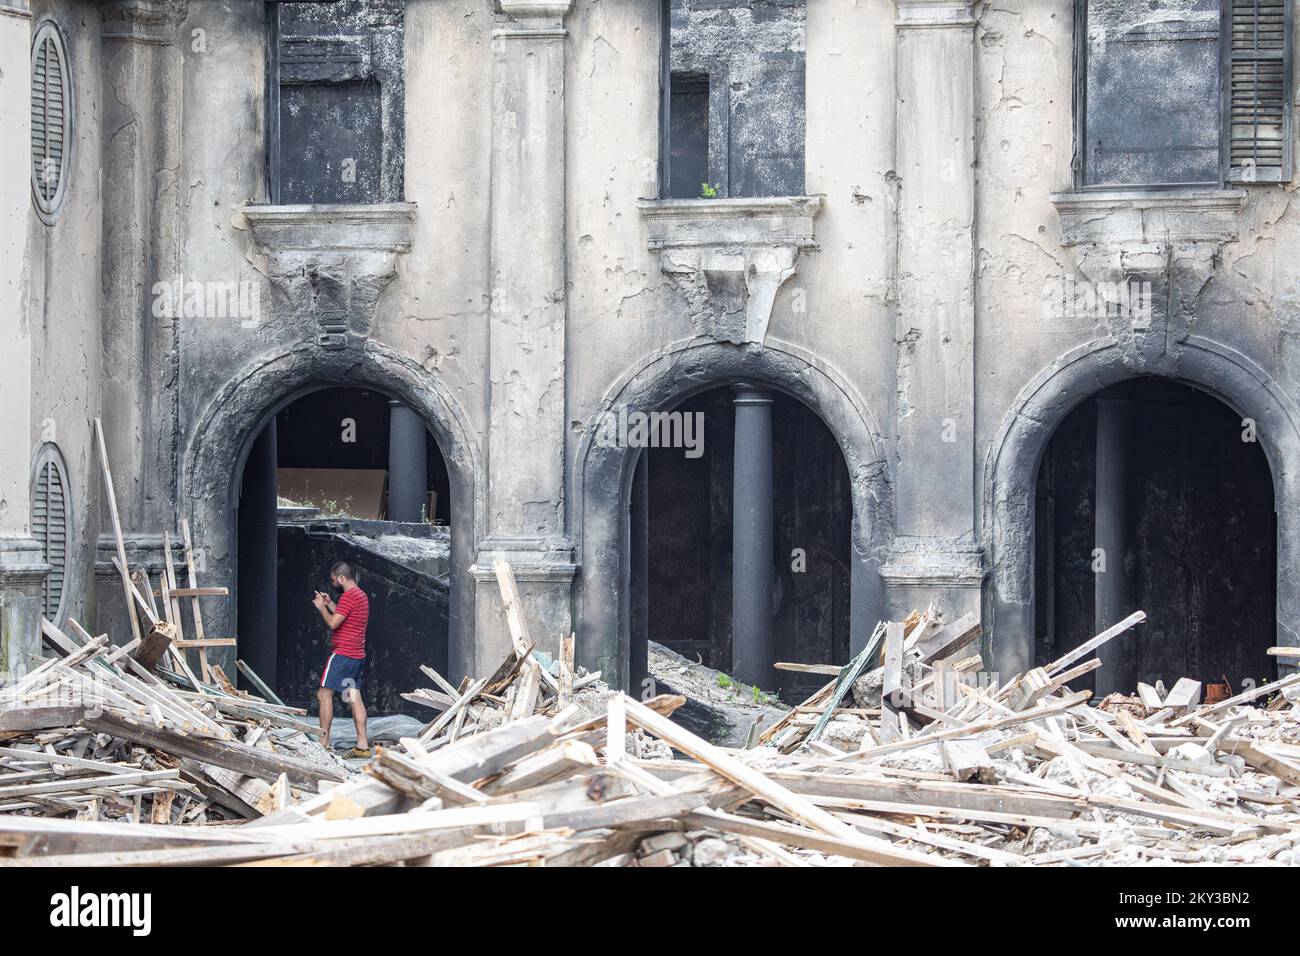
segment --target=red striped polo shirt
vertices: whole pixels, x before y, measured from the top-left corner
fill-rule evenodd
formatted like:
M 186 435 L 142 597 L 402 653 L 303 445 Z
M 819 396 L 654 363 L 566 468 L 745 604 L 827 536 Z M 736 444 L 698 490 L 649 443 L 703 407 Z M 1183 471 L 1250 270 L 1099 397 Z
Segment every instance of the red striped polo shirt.
M 332 649 L 336 654 L 355 659 L 365 659 L 365 634 L 368 621 L 369 608 L 368 595 L 358 586 L 345 591 L 336 603 L 335 613 L 342 615 L 344 619 L 332 633 Z

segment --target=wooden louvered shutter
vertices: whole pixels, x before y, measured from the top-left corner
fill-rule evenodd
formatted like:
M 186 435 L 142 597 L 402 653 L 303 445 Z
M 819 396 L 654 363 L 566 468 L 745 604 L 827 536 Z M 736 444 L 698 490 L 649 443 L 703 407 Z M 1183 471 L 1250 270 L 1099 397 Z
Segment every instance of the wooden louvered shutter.
M 1291 61 L 1293 21 L 1293 0 L 1224 0 L 1223 60 L 1224 106 L 1223 158 L 1227 182 L 1283 182 L 1291 180 Z
M 33 193 L 38 209 L 47 220 L 56 212 L 64 191 L 70 131 L 70 88 L 66 55 L 57 28 L 51 23 L 45 23 L 38 29 L 32 52 L 31 101 L 31 144 Z
M 32 501 L 32 535 L 42 546 L 46 563 L 50 566 L 43 593 L 43 613 L 46 618 L 56 622 L 61 608 L 67 564 L 67 497 L 64 476 L 56 461 L 47 458 L 38 469 Z

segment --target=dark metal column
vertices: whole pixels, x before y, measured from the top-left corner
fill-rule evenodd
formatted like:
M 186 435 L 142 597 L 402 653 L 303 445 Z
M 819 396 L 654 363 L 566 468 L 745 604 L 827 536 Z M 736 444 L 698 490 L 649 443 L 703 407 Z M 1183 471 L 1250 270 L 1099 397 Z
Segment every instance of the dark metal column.
M 278 656 L 278 509 L 277 486 L 277 426 L 273 417 L 254 440 L 242 473 L 238 515 L 238 653 L 269 687 L 276 688 Z
M 641 449 L 635 469 L 630 499 L 629 570 L 629 592 L 630 598 L 628 691 L 635 699 L 644 699 L 646 689 L 653 691 L 645 682 L 649 675 L 648 656 L 649 515 L 648 449 Z
M 773 685 L 772 601 L 774 534 L 771 399 L 769 392 L 747 385 L 737 385 L 735 400 L 735 446 L 733 480 L 732 648 L 734 677 L 743 682 L 770 689 Z
M 1125 569 L 1125 558 L 1131 547 L 1133 530 L 1132 499 L 1134 476 L 1134 411 L 1131 399 L 1097 398 L 1095 525 L 1094 579 L 1095 585 L 1095 630 L 1097 634 L 1132 613 L 1129 582 Z M 1097 651 L 1103 665 L 1096 673 L 1097 698 L 1113 692 L 1134 693 L 1136 682 L 1133 636 L 1129 634 L 1112 640 Z
M 400 402 L 390 401 L 390 431 L 387 517 L 391 521 L 421 522 L 427 502 L 427 435 L 425 423 L 418 414 Z

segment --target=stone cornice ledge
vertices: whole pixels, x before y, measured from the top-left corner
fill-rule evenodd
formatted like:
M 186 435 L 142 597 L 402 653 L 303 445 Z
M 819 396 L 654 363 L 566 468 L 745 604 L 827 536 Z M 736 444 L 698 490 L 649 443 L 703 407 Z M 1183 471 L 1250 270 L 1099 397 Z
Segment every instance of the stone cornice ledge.
M 974 0 L 896 0 L 897 10 L 895 25 L 899 29 L 918 28 L 937 28 L 970 27 L 975 25 L 976 19 L 972 11 Z
M 660 253 L 660 267 L 686 295 L 693 328 L 699 334 L 736 344 L 764 342 L 779 288 L 796 274 L 799 258 L 805 250 L 815 249 L 814 221 L 822 206 L 822 196 L 760 198 L 644 200 L 638 204 L 646 227 L 648 248 Z
M 572 0 L 499 0 L 499 7 L 509 20 L 501 23 L 494 29 L 494 36 L 500 38 L 532 38 L 536 39 L 563 38 L 566 34 L 563 25 L 564 19 L 572 8 Z
M 279 251 L 380 251 L 400 253 L 409 251 L 416 208 L 415 203 L 388 203 L 382 204 L 299 205 L 244 205 L 239 210 L 251 230 L 255 243 L 263 249 Z
M 1116 189 L 1053 193 L 1051 199 L 1061 217 L 1064 245 L 1128 242 L 1225 242 L 1237 239 L 1240 212 L 1247 202 L 1247 191 L 1243 189 L 1224 189 L 1211 187 L 1162 190 Z
M 814 221 L 822 207 L 822 196 L 708 199 L 643 200 L 638 204 L 646 227 L 649 247 L 655 251 L 669 248 L 763 246 L 792 246 L 799 249 L 815 247 Z

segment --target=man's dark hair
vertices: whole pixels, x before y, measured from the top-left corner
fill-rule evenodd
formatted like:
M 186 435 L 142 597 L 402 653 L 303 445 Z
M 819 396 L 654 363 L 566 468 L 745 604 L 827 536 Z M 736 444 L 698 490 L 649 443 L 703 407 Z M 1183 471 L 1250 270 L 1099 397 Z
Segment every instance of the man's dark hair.
M 354 582 L 357 580 L 356 573 L 353 567 L 346 562 L 340 561 L 333 565 L 330 571 L 330 577 L 337 576 L 346 578 Z

